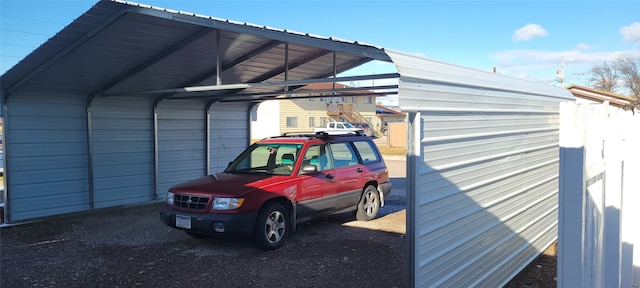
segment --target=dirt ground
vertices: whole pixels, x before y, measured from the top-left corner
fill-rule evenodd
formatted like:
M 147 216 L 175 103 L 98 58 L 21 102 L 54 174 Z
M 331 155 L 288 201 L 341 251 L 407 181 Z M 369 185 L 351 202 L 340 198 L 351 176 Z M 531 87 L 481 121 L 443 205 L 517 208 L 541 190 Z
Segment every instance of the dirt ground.
M 1 229 L 1 287 L 358 287 L 405 287 L 405 235 L 397 233 L 360 228 L 353 224 L 353 213 L 346 213 L 306 223 L 278 250 L 266 252 L 255 248 L 250 241 L 238 238 L 193 239 L 182 232 L 168 227 L 161 223 L 158 216 L 159 204 L 75 216 Z M 395 226 L 384 222 L 397 222 L 400 215 L 390 212 L 375 221 L 382 226 Z
M 548 248 L 505 286 L 507 288 L 534 288 L 557 287 L 557 243 L 555 243 Z

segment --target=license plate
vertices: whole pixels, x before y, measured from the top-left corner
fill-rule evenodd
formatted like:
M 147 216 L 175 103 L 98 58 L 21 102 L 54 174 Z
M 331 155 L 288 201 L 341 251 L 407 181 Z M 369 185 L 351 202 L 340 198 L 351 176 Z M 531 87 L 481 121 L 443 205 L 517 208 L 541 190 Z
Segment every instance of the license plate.
M 186 216 L 176 215 L 176 227 L 188 229 L 191 229 L 191 217 Z

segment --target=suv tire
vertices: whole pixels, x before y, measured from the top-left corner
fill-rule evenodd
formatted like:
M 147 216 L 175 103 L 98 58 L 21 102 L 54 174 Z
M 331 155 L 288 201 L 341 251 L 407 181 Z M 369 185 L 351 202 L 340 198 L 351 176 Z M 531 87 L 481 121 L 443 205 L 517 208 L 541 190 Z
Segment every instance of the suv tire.
M 380 207 L 380 203 L 379 194 L 376 188 L 372 185 L 368 185 L 364 190 L 360 201 L 357 208 L 356 215 L 356 220 L 363 221 L 368 221 L 373 219 L 376 217 Z
M 281 203 L 271 202 L 266 205 L 260 212 L 256 222 L 254 234 L 254 241 L 256 246 L 264 250 L 275 250 L 283 245 L 289 232 L 290 224 L 290 219 L 289 212 Z

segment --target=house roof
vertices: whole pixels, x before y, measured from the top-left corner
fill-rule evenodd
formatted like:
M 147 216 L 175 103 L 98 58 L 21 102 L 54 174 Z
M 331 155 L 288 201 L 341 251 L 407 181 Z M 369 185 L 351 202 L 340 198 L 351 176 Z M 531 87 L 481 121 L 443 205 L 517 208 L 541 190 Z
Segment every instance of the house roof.
M 397 78 L 398 74 L 352 76 L 335 78 L 337 74 L 373 60 L 392 61 L 383 48 L 356 42 L 222 19 L 117 0 L 99 1 L 90 9 L 31 53 L 0 77 L 3 100 L 21 90 L 48 93 L 53 90 L 60 94 L 99 97 L 119 96 L 156 97 L 163 99 L 202 99 L 208 101 L 259 101 L 283 97 L 283 92 L 295 90 L 312 83 Z
M 376 107 L 376 114 L 379 116 L 390 117 L 394 117 L 403 118 L 407 116 L 405 114 L 388 107 L 386 107 L 382 105 L 377 104 Z
M 615 106 L 621 108 L 625 110 L 629 110 L 640 109 L 640 101 L 631 97 L 621 95 L 577 85 L 571 85 L 566 88 L 576 97 L 577 97 L 601 103 L 605 102 L 609 102 L 610 105 Z

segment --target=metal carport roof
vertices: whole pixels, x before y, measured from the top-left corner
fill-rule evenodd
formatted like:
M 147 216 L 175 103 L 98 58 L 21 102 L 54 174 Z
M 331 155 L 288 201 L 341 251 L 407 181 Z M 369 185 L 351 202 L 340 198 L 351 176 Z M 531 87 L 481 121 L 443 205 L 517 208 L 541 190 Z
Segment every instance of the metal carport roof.
M 282 96 L 283 92 L 297 89 L 309 83 L 335 81 L 326 78 L 373 60 L 391 61 L 381 48 L 369 45 L 226 20 L 121 1 L 100 1 L 82 15 L 4 74 L 1 78 L 3 101 L 18 89 L 46 92 L 55 87 L 57 92 L 74 95 L 103 96 L 124 95 L 158 95 L 162 98 L 193 98 L 214 99 L 218 101 L 263 100 Z M 397 77 L 393 74 L 344 78 L 339 81 Z

